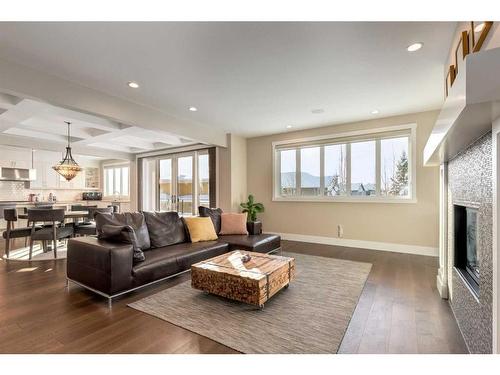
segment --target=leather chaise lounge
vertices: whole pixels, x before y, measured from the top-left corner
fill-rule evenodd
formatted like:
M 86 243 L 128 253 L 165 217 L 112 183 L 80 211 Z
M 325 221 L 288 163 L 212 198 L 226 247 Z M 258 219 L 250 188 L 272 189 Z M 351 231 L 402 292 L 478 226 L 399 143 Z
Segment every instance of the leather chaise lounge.
M 189 271 L 192 264 L 238 249 L 266 253 L 278 251 L 281 247 L 279 236 L 269 234 L 247 235 L 222 235 L 215 241 L 191 243 L 183 221 L 175 212 L 154 213 L 150 212 L 115 214 L 107 217 L 117 218 L 130 224 L 134 224 L 138 242 L 142 244 L 143 261 L 136 261 L 134 244 L 121 241 L 91 237 L 70 238 L 68 245 L 67 264 L 67 282 L 75 283 L 107 298 L 110 307 L 113 298 L 126 293 Z M 216 232 L 220 231 L 220 218 L 212 218 Z

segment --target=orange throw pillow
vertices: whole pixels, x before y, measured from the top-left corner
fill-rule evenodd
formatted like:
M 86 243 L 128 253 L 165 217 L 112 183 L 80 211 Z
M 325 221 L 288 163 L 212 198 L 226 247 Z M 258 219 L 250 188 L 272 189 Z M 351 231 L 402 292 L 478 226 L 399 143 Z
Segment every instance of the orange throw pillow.
M 248 235 L 247 226 L 246 228 L 247 218 L 247 213 L 221 213 L 221 228 L 220 235 L 232 235 L 237 234 L 244 235 Z
M 211 241 L 216 240 L 218 237 L 215 231 L 213 223 L 210 217 L 183 217 L 184 222 L 188 230 L 191 242 Z

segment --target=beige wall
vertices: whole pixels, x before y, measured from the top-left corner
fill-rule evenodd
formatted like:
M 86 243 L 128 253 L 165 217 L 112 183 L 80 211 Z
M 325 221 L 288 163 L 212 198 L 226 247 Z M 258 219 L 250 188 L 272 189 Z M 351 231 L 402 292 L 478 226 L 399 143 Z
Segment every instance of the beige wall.
M 439 172 L 438 167 L 422 167 L 422 156 L 424 145 L 438 115 L 438 111 L 432 111 L 387 118 L 286 133 L 262 137 L 247 139 L 247 182 L 248 193 L 253 193 L 258 201 L 263 202 L 266 212 L 260 215 L 265 231 L 328 237 L 337 237 L 337 225 L 342 224 L 344 231 L 344 238 L 349 239 L 421 246 L 437 248 L 438 244 Z M 348 131 L 383 127 L 417 122 L 417 203 L 362 203 L 318 202 L 272 202 L 272 142 Z
M 231 143 L 230 147 L 231 153 L 231 210 L 234 212 L 238 212 L 240 203 L 246 201 L 247 195 L 247 140 L 242 137 L 231 135 Z
M 217 148 L 218 167 L 218 206 L 227 212 L 239 212 L 239 204 L 247 199 L 247 142 L 245 138 L 231 134 L 227 134 L 227 143 L 228 147 L 224 148 L 220 147 Z

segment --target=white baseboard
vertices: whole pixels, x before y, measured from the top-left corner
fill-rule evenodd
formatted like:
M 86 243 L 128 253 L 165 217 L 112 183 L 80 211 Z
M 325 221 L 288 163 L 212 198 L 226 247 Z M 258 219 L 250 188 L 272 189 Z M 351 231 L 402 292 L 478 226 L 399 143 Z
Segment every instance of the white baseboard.
M 438 272 L 438 274 L 436 277 L 436 286 L 439 293 L 442 299 L 447 299 L 449 298 L 448 291 L 448 286 L 443 280 L 441 272 Z
M 403 253 L 420 255 L 438 257 L 438 247 L 430 247 L 414 245 L 401 244 L 380 242 L 359 240 L 340 238 L 320 236 L 305 235 L 299 234 L 286 233 L 266 232 L 268 233 L 280 235 L 283 240 L 288 240 L 302 242 L 306 242 L 340 246 L 351 247 L 375 250 L 384 251 Z

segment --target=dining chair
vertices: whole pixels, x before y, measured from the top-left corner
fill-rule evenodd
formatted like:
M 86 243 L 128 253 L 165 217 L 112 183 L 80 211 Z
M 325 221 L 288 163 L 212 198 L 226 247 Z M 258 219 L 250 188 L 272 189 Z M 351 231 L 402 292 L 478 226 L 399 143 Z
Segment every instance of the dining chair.
M 119 205 L 109 205 L 106 207 L 111 208 L 113 209 L 113 213 L 119 213 Z
M 26 238 L 30 237 L 32 229 L 31 227 L 21 227 L 15 228 L 15 224 L 18 220 L 16 208 L 8 208 L 4 210 L 4 219 L 7 223 L 7 228 L 3 233 L 3 237 L 6 241 L 5 246 L 5 254 L 8 259 L 9 257 L 11 242 L 12 239 L 25 237 Z M 35 230 L 41 229 L 41 226 L 35 226 Z
M 91 222 L 88 224 L 84 224 L 76 226 L 74 231 L 75 235 L 83 235 L 81 236 L 90 235 L 96 235 L 97 233 L 96 229 L 95 216 L 100 213 L 107 214 L 113 214 L 113 207 L 100 208 L 94 207 L 88 207 L 88 215 L 87 219 Z
M 34 208 L 30 208 L 24 207 L 23 210 L 25 214 L 27 214 L 29 209 L 30 210 L 49 209 L 53 209 L 54 208 L 53 204 L 39 203 L 35 203 L 35 207 Z M 51 225 L 52 224 L 42 223 L 34 223 L 36 224 L 43 227 L 50 227 Z M 31 227 L 32 223 L 28 220 L 27 221 L 27 227 Z M 46 245 L 46 241 L 43 241 L 43 246 L 45 251 Z M 25 242 L 25 246 L 27 246 L 27 243 L 28 237 L 26 237 Z
M 65 209 L 28 209 L 28 221 L 32 223 L 30 238 L 30 242 L 29 259 L 32 260 L 33 245 L 35 240 L 44 241 L 52 241 L 53 243 L 54 258 L 57 258 L 57 241 L 64 238 L 72 237 L 74 232 L 72 226 L 64 226 Z M 38 222 L 51 222 L 51 227 L 46 227 L 36 230 L 35 223 Z
M 77 204 L 75 205 L 71 205 L 70 210 L 73 211 L 87 211 L 91 208 L 97 208 L 97 205 L 89 205 Z M 92 223 L 87 219 L 89 218 L 86 218 L 80 222 L 76 219 L 74 220 L 75 224 L 75 226 L 78 225 L 84 224 L 86 225 Z

